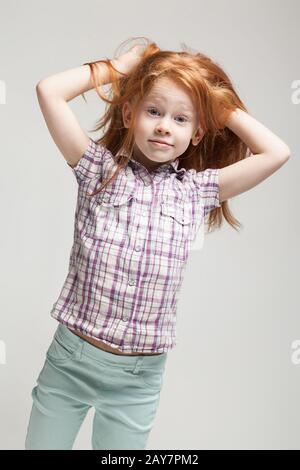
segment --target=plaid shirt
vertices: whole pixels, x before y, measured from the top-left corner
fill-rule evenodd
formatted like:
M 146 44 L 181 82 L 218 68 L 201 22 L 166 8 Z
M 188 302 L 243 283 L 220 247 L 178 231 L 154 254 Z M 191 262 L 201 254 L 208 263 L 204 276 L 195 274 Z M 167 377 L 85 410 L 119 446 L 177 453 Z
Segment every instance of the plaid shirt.
M 108 177 L 116 167 L 115 158 L 110 151 L 90 138 L 89 145 L 75 167 L 71 167 L 78 184 L 78 191 L 74 230 L 74 240 L 70 256 L 68 273 L 58 298 L 51 311 L 51 316 L 66 326 L 103 342 L 123 352 L 158 353 L 173 349 L 176 344 L 176 318 L 177 302 L 189 252 L 206 215 L 213 208 L 221 206 L 219 199 L 218 169 L 209 169 L 199 172 L 193 169 L 178 169 L 179 158 L 170 163 L 164 164 L 151 173 L 140 163 L 133 159 L 103 191 L 92 197 L 85 196 L 99 187 L 99 183 Z

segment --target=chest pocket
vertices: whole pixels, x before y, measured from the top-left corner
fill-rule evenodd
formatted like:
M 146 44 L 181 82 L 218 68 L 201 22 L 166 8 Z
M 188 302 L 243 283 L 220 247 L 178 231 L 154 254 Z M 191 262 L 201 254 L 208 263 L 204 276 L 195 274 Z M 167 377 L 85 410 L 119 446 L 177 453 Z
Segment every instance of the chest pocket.
M 193 219 L 192 214 L 192 203 L 186 201 L 181 203 L 168 201 L 169 202 L 162 202 L 160 208 L 160 217 L 158 235 L 158 239 L 164 242 L 163 246 L 171 256 L 174 256 L 184 261 L 187 259 Z
M 85 235 L 95 241 L 100 240 L 104 242 L 107 241 L 112 244 L 120 244 L 124 243 L 128 234 L 128 227 L 131 217 L 131 208 L 134 197 L 132 192 L 127 191 L 122 193 L 118 193 L 107 190 L 104 192 L 96 195 L 90 203 L 89 214 L 87 219 Z

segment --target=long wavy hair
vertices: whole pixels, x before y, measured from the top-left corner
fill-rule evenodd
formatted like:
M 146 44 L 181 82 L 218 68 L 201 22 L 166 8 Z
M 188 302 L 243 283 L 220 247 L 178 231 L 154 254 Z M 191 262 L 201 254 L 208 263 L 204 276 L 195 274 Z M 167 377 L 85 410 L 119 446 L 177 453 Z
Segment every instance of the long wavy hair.
M 250 151 L 243 141 L 225 125 L 227 118 L 237 107 L 247 112 L 246 107 L 238 96 L 229 77 L 219 65 L 209 57 L 202 53 L 193 50 L 182 43 L 180 52 L 161 50 L 155 43 L 142 36 L 131 38 L 124 43 L 141 39 L 145 40 L 146 44 L 138 63 L 129 74 L 125 74 L 115 69 L 110 59 L 88 62 L 82 65 L 89 65 L 93 84 L 99 97 L 107 103 L 104 115 L 98 120 L 92 132 L 104 129 L 102 137 L 96 141 L 108 149 L 114 156 L 116 163 L 116 171 L 102 182 L 101 186 L 88 196 L 93 196 L 101 191 L 116 178 L 119 173 L 128 163 L 132 154 L 134 145 L 134 131 L 139 102 L 145 98 L 155 83 L 162 77 L 167 77 L 185 88 L 191 97 L 198 114 L 199 124 L 204 131 L 204 135 L 196 147 L 191 142 L 184 153 L 180 155 L 178 168 L 194 169 L 199 172 L 209 168 L 222 168 L 245 158 L 250 155 Z M 223 216 L 236 231 L 242 225 L 233 215 L 229 208 L 228 201 L 223 201 L 220 208 L 215 208 L 208 213 L 208 232 L 220 227 L 223 221 Z M 110 91 L 109 97 L 100 91 L 101 83 L 101 75 L 97 64 L 104 63 L 108 67 Z M 132 107 L 132 118 L 129 128 L 125 128 L 123 123 L 122 108 L 125 101 L 129 101 Z

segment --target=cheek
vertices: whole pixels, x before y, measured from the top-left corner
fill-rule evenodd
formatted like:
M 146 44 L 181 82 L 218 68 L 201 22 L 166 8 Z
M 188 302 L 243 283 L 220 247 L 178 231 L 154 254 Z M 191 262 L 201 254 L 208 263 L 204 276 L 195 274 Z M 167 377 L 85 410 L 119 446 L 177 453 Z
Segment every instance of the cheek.
M 192 136 L 191 132 L 187 130 L 183 130 L 182 132 L 178 132 L 178 138 L 181 144 L 184 145 L 188 146 L 191 140 Z
M 136 124 L 135 133 L 135 134 L 137 138 L 145 133 L 145 124 L 142 120 L 138 120 L 140 121 Z
M 181 139 L 178 146 L 181 153 L 184 153 L 188 148 L 191 142 L 190 138 L 186 138 L 186 137 L 182 139 Z
M 144 120 L 140 123 L 139 130 L 140 135 L 144 136 L 149 134 L 149 131 L 151 131 L 151 124 L 146 120 Z

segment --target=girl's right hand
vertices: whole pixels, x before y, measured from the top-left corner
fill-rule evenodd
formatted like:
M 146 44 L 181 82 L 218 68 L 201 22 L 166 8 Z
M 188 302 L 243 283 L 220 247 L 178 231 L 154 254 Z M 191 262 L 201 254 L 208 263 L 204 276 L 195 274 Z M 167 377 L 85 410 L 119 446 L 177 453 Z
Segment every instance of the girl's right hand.
M 135 45 L 127 52 L 123 54 L 119 57 L 117 59 L 111 60 L 112 64 L 118 71 L 127 75 L 128 74 L 137 66 L 141 59 L 143 55 L 143 52 L 144 46 L 139 45 Z

